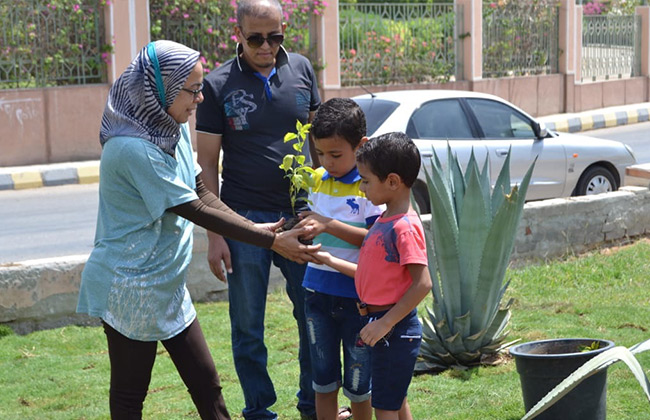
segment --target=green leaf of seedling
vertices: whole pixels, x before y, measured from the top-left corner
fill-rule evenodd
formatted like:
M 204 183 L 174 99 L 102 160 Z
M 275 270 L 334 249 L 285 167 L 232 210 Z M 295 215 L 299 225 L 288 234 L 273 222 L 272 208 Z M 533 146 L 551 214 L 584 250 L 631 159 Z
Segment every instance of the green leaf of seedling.
M 308 124 L 304 124 L 298 131 L 301 138 L 304 140 L 307 136 L 310 130 L 311 126 L 311 125 L 309 122 Z
M 279 167 L 285 171 L 286 172 L 287 172 L 292 169 L 293 162 L 294 158 L 294 155 L 285 155 L 282 163 Z
M 292 146 L 294 150 L 298 151 L 296 152 L 301 152 L 302 150 L 302 144 L 300 143 L 294 143 Z
M 300 156 L 296 156 L 295 159 L 298 165 L 304 165 L 306 157 L 303 155 L 298 155 Z M 302 167 L 301 169 L 303 169 Z
M 292 132 L 287 132 L 284 137 L 284 141 L 285 143 L 293 140 L 297 138 L 298 136 L 297 134 Z

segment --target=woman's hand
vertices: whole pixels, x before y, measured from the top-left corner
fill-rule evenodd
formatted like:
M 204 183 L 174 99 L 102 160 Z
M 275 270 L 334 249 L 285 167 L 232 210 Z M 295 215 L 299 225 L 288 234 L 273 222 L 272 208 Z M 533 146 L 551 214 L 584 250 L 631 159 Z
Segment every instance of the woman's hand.
M 282 218 L 276 222 L 268 223 L 255 223 L 254 226 L 261 229 L 266 230 L 273 232 L 275 232 L 276 229 L 280 227 L 285 224 L 285 220 L 286 219 Z
M 286 258 L 299 263 L 315 262 L 316 264 L 318 261 L 313 255 L 313 253 L 319 250 L 321 245 L 305 245 L 299 242 L 298 238 L 303 237 L 309 233 L 309 229 L 305 228 L 298 229 L 294 228 L 288 231 L 277 233 L 271 249 Z

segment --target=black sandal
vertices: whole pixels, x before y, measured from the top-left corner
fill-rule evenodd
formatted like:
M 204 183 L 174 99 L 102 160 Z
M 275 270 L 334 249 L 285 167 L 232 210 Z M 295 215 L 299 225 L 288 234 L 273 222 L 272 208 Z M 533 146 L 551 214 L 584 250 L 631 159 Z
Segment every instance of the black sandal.
M 343 406 L 339 408 L 338 415 L 338 420 L 352 420 L 353 418 L 351 408 L 348 406 Z

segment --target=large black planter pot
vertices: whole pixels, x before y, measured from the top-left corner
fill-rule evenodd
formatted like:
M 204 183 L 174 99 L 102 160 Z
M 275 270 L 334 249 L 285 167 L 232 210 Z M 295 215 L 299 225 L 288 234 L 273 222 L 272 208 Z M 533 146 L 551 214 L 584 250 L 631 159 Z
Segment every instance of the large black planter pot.
M 521 383 L 526 413 L 554 387 L 587 361 L 602 352 L 614 346 L 614 342 L 606 340 L 570 338 L 572 339 L 563 339 L 543 340 L 520 344 L 511 348 L 510 353 L 514 356 Z M 606 369 L 586 379 L 570 392 L 538 416 L 535 420 L 604 420 L 606 416 L 606 399 L 607 373 Z M 591 345 L 594 341 L 599 343 L 599 349 L 581 353 L 580 349 Z

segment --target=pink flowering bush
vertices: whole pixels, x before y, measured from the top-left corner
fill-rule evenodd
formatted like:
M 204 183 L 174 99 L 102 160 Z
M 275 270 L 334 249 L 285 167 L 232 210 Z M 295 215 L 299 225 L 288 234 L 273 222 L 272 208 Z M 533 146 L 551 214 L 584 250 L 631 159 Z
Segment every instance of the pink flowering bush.
M 583 1 L 583 15 L 631 15 L 635 14 L 635 8 L 644 4 L 644 0 L 591 0 L 587 1 Z
M 391 19 L 385 16 L 390 14 L 390 6 L 377 7 L 360 5 L 344 7 L 341 11 L 341 82 L 346 86 L 377 84 L 446 82 L 455 76 L 454 31 L 454 16 L 450 9 L 441 9 L 440 13 L 427 16 L 409 19 Z M 376 13 L 375 17 L 369 14 Z
M 201 52 L 204 69 L 208 72 L 234 56 L 236 41 L 233 31 L 236 20 L 236 0 L 150 0 L 151 39 L 169 39 L 186 45 Z M 300 53 L 308 57 L 314 57 L 309 44 L 309 28 L 311 16 L 319 16 L 327 5 L 324 0 L 280 0 L 283 6 L 284 20 L 287 24 L 284 46 L 290 51 Z M 315 68 L 319 68 L 318 63 L 313 63 Z
M 587 3 L 583 5 L 583 15 L 599 15 L 603 14 L 607 11 L 607 7 L 603 2 L 596 0 Z
M 522 76 L 536 74 L 547 74 L 557 72 L 558 50 L 558 0 L 529 0 L 525 1 L 511 0 L 499 0 L 483 8 L 483 77 L 487 78 L 511 76 Z
M 103 15 L 104 6 L 110 5 L 110 0 L 49 0 L 35 1 L 16 0 L 0 2 L 0 50 L 3 59 L 0 63 L 0 88 L 37 87 L 97 83 L 106 82 L 106 65 L 110 60 L 110 54 L 113 50 L 112 45 L 104 40 Z

